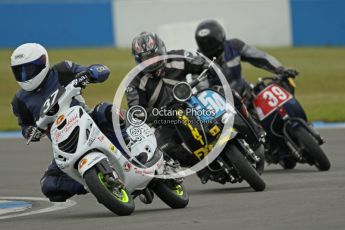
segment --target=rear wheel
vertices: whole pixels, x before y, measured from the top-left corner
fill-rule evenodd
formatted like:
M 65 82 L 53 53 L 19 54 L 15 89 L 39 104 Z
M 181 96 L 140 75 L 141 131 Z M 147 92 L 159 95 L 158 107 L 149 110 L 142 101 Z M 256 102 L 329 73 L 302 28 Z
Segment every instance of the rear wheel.
M 129 215 L 133 212 L 135 207 L 134 202 L 132 197 L 124 187 L 120 187 L 116 186 L 113 188 L 109 188 L 106 183 L 105 176 L 102 172 L 99 172 L 97 168 L 93 167 L 84 174 L 84 178 L 89 189 L 92 194 L 97 198 L 98 202 L 102 204 L 111 211 L 116 214 L 122 216 Z
M 174 209 L 176 209 L 185 208 L 189 202 L 189 195 L 186 190 L 183 184 L 177 184 L 173 182 L 167 181 L 163 182 L 161 182 L 156 184 L 153 188 L 153 190 L 160 199 L 169 206 Z
M 241 177 L 256 191 L 263 191 L 266 187 L 265 183 L 259 175 L 255 168 L 254 168 L 236 146 L 232 144 L 229 144 L 225 150 L 225 154 L 227 158 L 236 169 Z
M 295 159 L 291 157 L 286 157 L 285 159 L 279 160 L 279 164 L 285 169 L 289 170 L 290 169 L 294 169 L 296 165 L 297 164 Z
M 304 127 L 299 126 L 292 130 L 291 131 L 291 132 L 297 140 L 300 145 L 307 153 L 310 157 L 312 157 L 315 162 L 315 166 L 321 171 L 327 171 L 329 170 L 331 165 L 330 164 L 329 160 L 324 152 L 319 145 L 317 141 Z

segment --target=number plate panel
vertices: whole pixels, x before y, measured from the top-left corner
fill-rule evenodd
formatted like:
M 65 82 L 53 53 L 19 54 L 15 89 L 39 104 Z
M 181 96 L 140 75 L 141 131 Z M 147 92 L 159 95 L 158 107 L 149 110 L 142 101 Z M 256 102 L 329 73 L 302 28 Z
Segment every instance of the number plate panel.
M 198 101 L 200 102 L 200 106 L 194 107 L 198 110 L 203 109 L 209 110 L 207 111 L 212 111 L 214 116 L 208 116 L 205 114 L 200 116 L 201 120 L 207 120 L 217 118 L 226 112 L 226 100 L 218 93 L 214 91 L 210 90 L 205 90 L 203 91 L 197 95 Z
M 281 106 L 293 97 L 289 92 L 280 86 L 276 84 L 272 84 L 268 86 L 257 95 L 253 103 L 258 115 L 260 120 L 264 119 Z

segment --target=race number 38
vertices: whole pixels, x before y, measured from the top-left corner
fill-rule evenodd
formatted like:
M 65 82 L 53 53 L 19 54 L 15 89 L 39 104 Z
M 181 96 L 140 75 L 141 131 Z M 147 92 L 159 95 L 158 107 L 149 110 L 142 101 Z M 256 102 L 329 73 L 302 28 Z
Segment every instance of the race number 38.
M 292 95 L 287 91 L 278 85 L 274 84 L 267 86 L 263 91 L 262 91 L 258 94 L 254 101 L 254 105 L 258 113 L 259 117 L 261 120 L 268 116 L 271 113 L 277 108 L 283 104 L 287 101 L 292 98 Z

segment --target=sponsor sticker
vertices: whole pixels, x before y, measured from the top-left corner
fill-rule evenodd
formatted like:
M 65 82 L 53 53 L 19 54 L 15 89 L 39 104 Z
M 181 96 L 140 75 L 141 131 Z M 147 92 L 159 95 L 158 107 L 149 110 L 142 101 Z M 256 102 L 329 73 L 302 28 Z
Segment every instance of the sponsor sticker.
M 112 152 L 115 152 L 116 151 L 116 147 L 112 144 L 111 145 L 110 143 L 109 148 Z
M 152 168 L 148 169 L 142 169 L 135 167 L 134 170 L 135 173 L 139 175 L 145 176 L 146 175 L 150 175 L 154 173 L 153 169 Z
M 98 136 L 97 139 L 101 142 L 103 142 L 104 138 L 105 138 L 104 135 L 100 135 L 102 136 Z
M 129 172 L 131 168 L 131 164 L 127 161 L 123 164 L 123 167 L 124 171 Z
M 99 135 L 100 131 L 98 128 L 94 128 L 91 132 L 91 135 L 90 135 L 88 140 L 87 143 L 88 146 L 91 146 L 97 137 Z
M 63 114 L 59 116 L 56 120 L 56 126 L 58 126 L 64 121 L 65 117 Z
M 88 163 L 88 160 L 86 159 L 82 159 L 79 163 L 79 167 L 80 169 Z
M 210 34 L 210 30 L 206 28 L 203 29 L 198 32 L 198 34 L 200 37 L 204 37 Z
M 15 56 L 15 59 L 20 59 L 24 57 L 24 54 L 19 54 Z

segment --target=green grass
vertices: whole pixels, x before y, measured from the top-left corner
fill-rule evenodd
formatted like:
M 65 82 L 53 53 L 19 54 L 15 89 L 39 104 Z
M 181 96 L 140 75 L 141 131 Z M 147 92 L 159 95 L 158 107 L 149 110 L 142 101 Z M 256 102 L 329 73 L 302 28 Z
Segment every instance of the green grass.
M 345 92 L 345 48 L 272 48 L 264 50 L 276 57 L 286 66 L 293 67 L 300 71 L 300 75 L 296 80 L 297 85 L 296 92 L 297 97 L 304 107 L 308 115 L 311 120 L 335 121 L 341 121 L 345 120 L 345 104 L 344 100 Z M 111 70 L 111 75 L 106 83 L 89 85 L 84 92 L 85 99 L 91 107 L 101 101 L 112 101 L 118 84 L 127 73 L 135 64 L 128 49 L 101 48 L 99 49 L 94 48 L 92 49 L 82 49 L 48 50 L 51 64 L 67 59 L 83 65 L 89 65 L 95 63 L 101 63 L 107 65 Z M 2 49 L 0 53 L 0 130 L 16 130 L 19 128 L 10 108 L 10 103 L 19 86 L 18 86 L 13 77 L 10 68 L 10 57 L 12 50 Z M 243 64 L 243 74 L 249 81 L 254 82 L 258 77 L 270 74 L 247 64 Z

